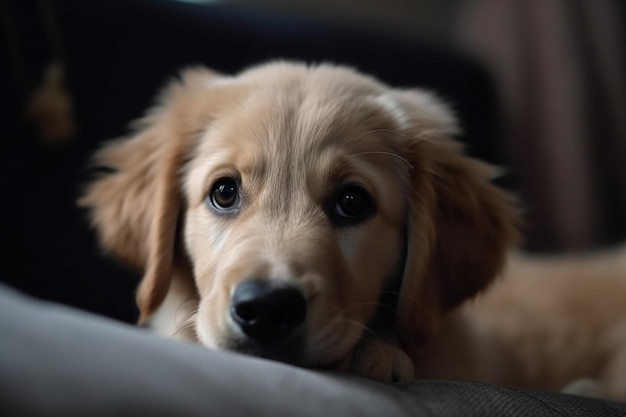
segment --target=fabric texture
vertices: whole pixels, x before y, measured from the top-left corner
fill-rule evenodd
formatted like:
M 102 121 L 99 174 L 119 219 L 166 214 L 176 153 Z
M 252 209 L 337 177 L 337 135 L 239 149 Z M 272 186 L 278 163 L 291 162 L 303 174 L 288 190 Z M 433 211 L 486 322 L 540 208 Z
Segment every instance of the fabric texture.
M 626 416 L 626 404 L 615 403 L 560 394 L 552 394 L 466 382 L 442 381 L 420 381 L 412 383 L 384 384 L 346 375 L 301 369 L 283 364 L 225 352 L 210 351 L 199 346 L 162 339 L 137 328 L 55 304 L 35 301 L 5 287 L 0 288 L 0 415 L 17 417 L 22 416 L 154 416 L 383 416 L 387 417 L 416 416 L 568 416 Z

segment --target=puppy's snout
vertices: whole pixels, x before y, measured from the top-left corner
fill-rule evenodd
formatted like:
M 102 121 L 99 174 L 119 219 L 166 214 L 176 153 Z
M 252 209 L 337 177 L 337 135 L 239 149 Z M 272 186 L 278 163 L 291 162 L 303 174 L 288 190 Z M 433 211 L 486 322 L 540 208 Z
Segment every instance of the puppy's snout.
M 307 312 L 307 302 L 301 291 L 292 287 L 280 286 L 266 280 L 255 279 L 244 282 L 237 286 L 232 296 L 230 310 L 231 317 L 246 335 L 260 342 L 275 342 L 286 338 L 295 332 L 305 321 Z

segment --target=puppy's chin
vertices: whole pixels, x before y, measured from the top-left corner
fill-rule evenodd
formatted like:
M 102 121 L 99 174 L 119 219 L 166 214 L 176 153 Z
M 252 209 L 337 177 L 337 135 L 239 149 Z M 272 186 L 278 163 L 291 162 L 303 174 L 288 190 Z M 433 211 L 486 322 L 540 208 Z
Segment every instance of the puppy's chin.
M 260 342 L 226 326 L 223 331 L 218 332 L 212 331 L 198 322 L 196 325 L 196 332 L 199 343 L 210 349 L 229 351 L 262 358 L 286 363 L 299 366 L 306 366 L 304 337 L 302 332 L 293 335 L 287 339 L 274 342 L 268 341 Z
M 339 369 L 345 358 L 350 356 L 353 349 L 353 344 L 351 339 L 340 340 L 328 350 L 320 351 L 316 349 L 312 351 L 306 342 L 306 338 L 303 332 L 283 341 L 275 342 L 259 342 L 240 334 L 224 335 L 210 339 L 200 337 L 199 340 L 202 345 L 210 349 L 229 351 L 307 368 L 324 369 Z
M 227 346 L 222 347 L 221 349 L 284 363 L 291 365 L 312 369 L 327 370 L 345 370 L 346 366 L 345 359 L 351 357 L 352 351 L 342 353 L 334 352 L 330 355 L 324 355 L 319 359 L 319 351 L 317 356 L 319 360 L 315 360 L 311 355 L 307 353 L 306 344 L 299 338 L 288 343 L 266 344 L 261 344 L 249 339 L 233 341 Z
M 298 366 L 306 366 L 304 355 L 304 345 L 300 337 L 290 338 L 293 340 L 271 343 L 260 343 L 254 340 L 243 337 L 234 339 L 225 344 L 220 348 L 227 350 L 252 356 L 276 361 Z

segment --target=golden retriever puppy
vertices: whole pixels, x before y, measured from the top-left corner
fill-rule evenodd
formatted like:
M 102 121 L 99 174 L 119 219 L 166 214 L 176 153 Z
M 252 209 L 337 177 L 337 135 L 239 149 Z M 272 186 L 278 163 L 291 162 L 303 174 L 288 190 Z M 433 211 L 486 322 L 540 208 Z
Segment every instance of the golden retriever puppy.
M 503 352 L 505 333 L 543 325 L 544 319 L 523 323 L 498 322 L 499 310 L 483 324 L 471 318 L 489 316 L 461 305 L 486 288 L 500 274 L 517 239 L 518 211 L 512 198 L 489 183 L 495 171 L 481 162 L 464 156 L 461 146 L 450 138 L 458 131 L 453 116 L 433 95 L 420 90 L 399 90 L 343 67 L 277 62 L 252 68 L 234 77 L 199 68 L 186 71 L 164 91 L 157 105 L 138 123 L 135 135 L 109 143 L 95 155 L 95 163 L 110 169 L 88 186 L 80 203 L 91 210 L 91 218 L 104 248 L 144 273 L 137 296 L 141 324 L 148 321 L 160 334 L 194 341 L 213 349 L 225 349 L 308 367 L 342 370 L 381 380 L 410 380 L 416 377 L 462 378 L 559 389 L 583 377 L 597 378 L 599 366 L 579 374 L 570 368 L 550 385 L 539 369 L 537 379 L 514 377 L 520 368 L 545 366 L 548 373 L 571 346 L 564 345 L 544 359 L 516 354 L 516 343 L 505 345 L 514 352 Z M 523 299 L 530 307 L 539 297 L 523 293 Z M 509 301 L 500 298 L 499 309 L 507 310 Z M 589 389 L 590 380 L 581 380 L 579 385 Z

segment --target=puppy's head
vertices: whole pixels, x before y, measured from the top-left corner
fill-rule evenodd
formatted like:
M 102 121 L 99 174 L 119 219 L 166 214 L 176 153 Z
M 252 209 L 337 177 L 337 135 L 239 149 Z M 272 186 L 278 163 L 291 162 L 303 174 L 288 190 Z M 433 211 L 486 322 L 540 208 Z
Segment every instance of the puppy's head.
M 370 78 L 340 67 L 274 63 L 250 70 L 235 77 L 226 77 L 204 70 L 190 70 L 164 92 L 158 106 L 142 121 L 137 135 L 107 145 L 95 158 L 113 171 L 92 183 L 81 203 L 91 208 L 93 221 L 105 247 L 145 272 L 137 295 L 142 321 L 158 309 L 167 293 L 174 268 L 194 278 L 199 302 L 194 324 L 198 340 L 206 346 L 233 350 L 309 366 L 331 366 L 349 355 L 380 308 L 379 299 L 390 288 L 398 300 L 393 306 L 398 333 L 406 343 L 414 343 L 429 320 L 479 292 L 499 273 L 508 246 L 515 240 L 515 215 L 508 197 L 489 183 L 491 172 L 484 164 L 463 156 L 460 147 L 447 136 L 455 131 L 453 119 L 440 103 L 424 92 L 394 90 Z

